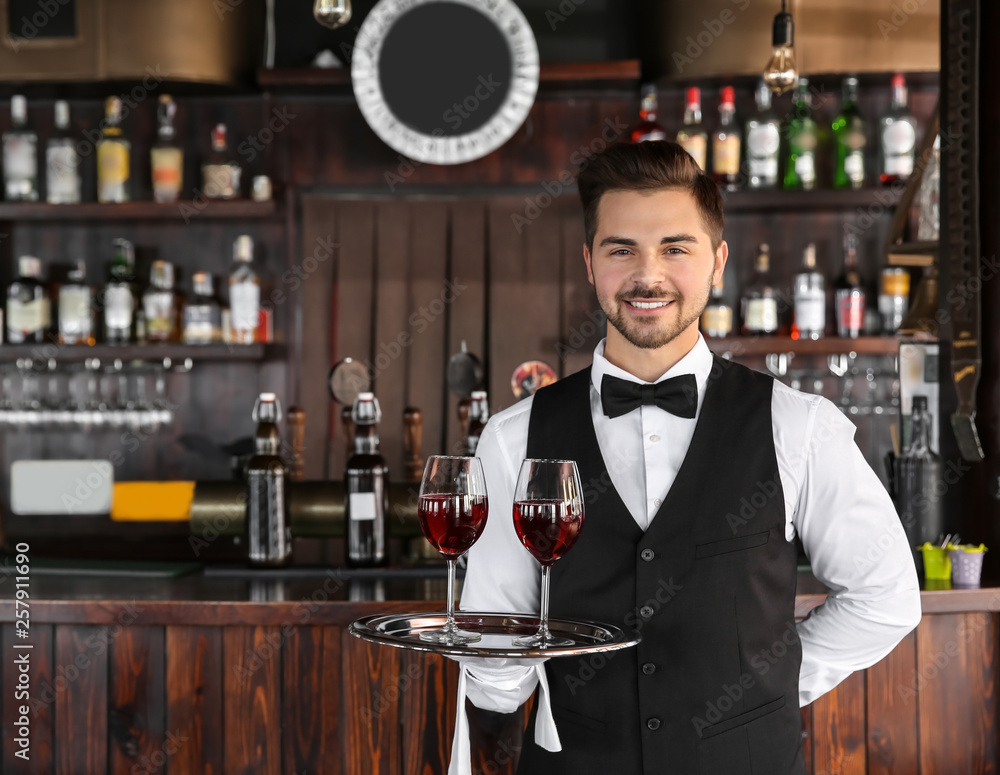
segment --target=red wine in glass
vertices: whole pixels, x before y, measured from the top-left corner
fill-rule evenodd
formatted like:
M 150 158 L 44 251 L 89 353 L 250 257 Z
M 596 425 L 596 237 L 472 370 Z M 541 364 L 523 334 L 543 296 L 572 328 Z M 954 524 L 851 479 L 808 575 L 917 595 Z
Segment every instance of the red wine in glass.
M 456 559 L 470 549 L 485 528 L 488 512 L 488 499 L 484 496 L 434 494 L 420 496 L 418 500 L 418 517 L 423 533 L 432 546 L 447 559 Z
M 570 460 L 551 460 L 525 459 L 521 465 L 514 493 L 513 519 L 515 531 L 520 541 L 541 565 L 540 625 L 536 634 L 513 639 L 513 644 L 520 647 L 535 648 L 559 647 L 575 645 L 572 640 L 553 636 L 549 629 L 548 608 L 551 565 L 567 552 L 577 542 L 584 520 L 584 502 L 579 473 L 575 462 Z
M 514 527 L 520 541 L 542 566 L 550 566 L 559 559 L 575 544 L 583 524 L 584 512 L 582 505 L 577 501 L 547 500 L 528 500 L 514 503 Z
M 488 500 L 485 478 L 480 459 L 473 457 L 432 456 L 427 460 L 418 498 L 418 516 L 425 538 L 445 557 L 448 566 L 447 615 L 444 627 L 419 633 L 420 640 L 448 645 L 475 642 L 481 640 L 481 633 L 459 630 L 454 615 L 455 564 L 458 557 L 473 545 L 485 528 L 488 512 Z

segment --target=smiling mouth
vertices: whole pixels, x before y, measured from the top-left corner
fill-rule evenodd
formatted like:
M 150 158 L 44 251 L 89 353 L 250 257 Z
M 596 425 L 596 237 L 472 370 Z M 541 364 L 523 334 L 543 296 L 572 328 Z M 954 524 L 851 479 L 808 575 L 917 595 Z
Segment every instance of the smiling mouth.
M 623 301 L 631 307 L 642 310 L 649 310 L 663 308 L 674 302 L 671 300 L 626 300 Z

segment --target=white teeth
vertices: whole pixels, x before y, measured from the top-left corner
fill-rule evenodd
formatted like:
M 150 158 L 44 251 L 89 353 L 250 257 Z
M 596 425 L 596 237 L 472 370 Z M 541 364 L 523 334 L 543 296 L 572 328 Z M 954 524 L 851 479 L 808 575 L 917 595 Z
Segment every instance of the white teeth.
M 628 303 L 640 309 L 653 309 L 662 307 L 667 306 L 668 302 L 650 302 L 632 301 Z

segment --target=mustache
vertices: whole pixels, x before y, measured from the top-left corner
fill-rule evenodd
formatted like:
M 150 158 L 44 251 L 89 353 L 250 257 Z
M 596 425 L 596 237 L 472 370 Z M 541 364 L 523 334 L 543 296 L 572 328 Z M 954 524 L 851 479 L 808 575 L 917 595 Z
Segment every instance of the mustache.
M 638 287 L 627 291 L 621 291 L 616 294 L 615 299 L 619 302 L 631 300 L 673 301 L 679 297 L 675 294 L 668 294 L 649 288 Z

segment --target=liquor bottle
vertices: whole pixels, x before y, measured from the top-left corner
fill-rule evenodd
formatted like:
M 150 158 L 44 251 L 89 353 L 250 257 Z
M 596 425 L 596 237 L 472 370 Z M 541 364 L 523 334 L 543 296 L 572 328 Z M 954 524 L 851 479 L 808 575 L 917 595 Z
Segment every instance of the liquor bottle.
M 377 425 L 380 419 L 379 404 L 372 393 L 359 393 L 352 407 L 352 419 L 354 423 L 354 453 L 347 459 L 345 474 L 345 513 L 347 565 L 351 567 L 371 567 L 387 564 L 386 550 L 389 472 L 384 459 L 379 452 Z
M 202 166 L 202 184 L 204 196 L 209 199 L 232 199 L 239 198 L 241 194 L 241 168 L 238 162 L 232 159 L 229 153 L 226 139 L 227 131 L 226 125 L 220 123 L 215 126 L 212 133 L 212 151 L 208 159 Z
M 833 184 L 836 189 L 858 189 L 864 186 L 866 177 L 865 158 L 865 148 L 867 144 L 867 123 L 860 111 L 857 102 L 858 79 L 854 76 L 845 78 L 843 86 L 843 103 L 839 114 L 833 123 L 832 127 L 836 148 L 836 155 Z
M 758 336 L 776 334 L 779 326 L 777 292 L 770 278 L 770 266 L 769 247 L 766 243 L 760 245 L 755 263 L 755 274 L 742 300 L 742 317 L 743 321 L 742 332 L 746 335 Z
M 771 107 L 771 91 L 762 80 L 758 86 L 756 94 L 757 114 L 747 122 L 746 129 L 747 159 L 749 170 L 748 186 L 753 189 L 772 188 L 777 185 L 781 134 L 780 122 Z
M 289 514 L 288 467 L 279 454 L 281 441 L 278 425 L 281 419 L 280 405 L 274 393 L 261 393 L 255 405 L 252 416 L 257 425 L 254 437 L 254 453 L 246 467 L 247 501 L 245 521 L 245 534 L 248 562 L 254 566 L 274 567 L 289 564 L 292 553 L 292 543 Z
M 222 342 L 222 315 L 220 305 L 214 294 L 212 274 L 205 272 L 196 272 L 193 276 L 194 295 L 185 306 L 183 316 L 183 341 L 187 344 L 213 344 Z
M 137 304 L 135 284 L 135 271 L 134 246 L 129 240 L 119 238 L 113 241 L 114 251 L 108 282 L 104 290 L 104 339 L 107 344 L 127 344 L 142 338 L 136 330 Z
M 857 251 L 857 239 L 853 232 L 848 231 L 845 235 L 844 249 L 845 255 L 844 271 L 835 283 L 835 304 L 838 336 L 856 338 L 864 332 L 866 305 L 866 296 L 858 270 Z
M 813 190 L 816 185 L 816 172 L 815 157 L 818 140 L 817 126 L 812 116 L 811 101 L 808 78 L 800 77 L 795 95 L 793 109 L 786 123 L 787 146 L 785 160 L 784 189 Z
M 174 267 L 169 261 L 157 260 L 152 263 L 150 273 L 150 285 L 143 294 L 142 303 L 144 314 L 146 339 L 150 342 L 161 343 L 178 341 L 179 306 L 176 293 L 174 289 Z
M 58 336 L 60 344 L 71 345 L 95 345 L 93 318 L 93 295 L 91 287 L 86 284 L 86 263 L 82 260 L 77 260 L 68 274 L 68 281 L 60 286 L 58 296 Z
M 231 314 L 232 342 L 240 344 L 251 344 L 256 341 L 260 315 L 260 278 L 253 265 L 253 239 L 248 235 L 241 235 L 234 241 L 233 262 L 229 280 L 229 293 Z
M 55 103 L 55 133 L 48 139 L 46 147 L 46 201 L 54 204 L 77 203 L 81 201 L 81 181 L 79 169 L 80 161 L 74 140 L 69 131 L 70 119 L 68 102 L 60 100 Z
M 471 402 L 469 409 L 467 434 L 466 439 L 466 455 L 475 456 L 482 433 L 489 418 L 488 397 L 486 391 L 472 391 L 470 396 Z
M 940 534 L 944 532 L 942 498 L 935 488 L 941 480 L 941 458 L 930 449 L 931 431 L 933 419 L 929 413 L 926 396 L 914 395 L 912 401 L 912 414 L 910 420 L 909 444 L 894 466 L 894 486 L 897 508 L 910 547 L 917 547 L 928 541 L 936 542 Z
M 170 95 L 160 95 L 158 107 L 158 128 L 157 139 L 150 152 L 153 192 L 155 202 L 168 203 L 177 201 L 180 197 L 182 189 L 183 165 L 183 150 L 175 141 L 174 117 L 176 112 L 176 104 Z
M 701 321 L 701 328 L 704 336 L 721 338 L 727 336 L 731 333 L 733 316 L 731 307 L 725 303 L 723 294 L 724 288 L 724 280 L 720 278 L 719 283 L 713 284 L 709 301 L 702 314 Z
M 101 137 L 97 145 L 97 198 L 100 203 L 117 203 L 131 201 L 130 159 L 131 143 L 124 137 L 121 125 L 122 104 L 118 97 L 112 96 L 107 98 L 105 106 L 105 116 Z
M 10 201 L 38 201 L 37 149 L 37 134 L 28 125 L 26 98 L 22 95 L 13 95 L 11 102 L 11 111 L 12 127 L 2 134 L 3 154 L 3 172 L 5 184 L 5 198 Z
M 667 136 L 663 127 L 657 121 L 658 101 L 656 85 L 647 84 L 642 87 L 641 97 L 640 120 L 631 133 L 631 139 L 632 143 L 645 141 L 666 140 Z
M 31 256 L 21 256 L 18 261 L 19 276 L 8 286 L 6 319 L 7 341 L 11 344 L 44 342 L 50 325 L 50 308 L 47 290 L 41 279 L 41 263 L 38 258 Z
M 881 158 L 882 163 L 880 180 L 883 185 L 906 181 L 913 172 L 916 142 L 916 121 L 907 108 L 907 88 L 903 74 L 895 74 L 892 79 L 892 102 L 889 111 L 881 118 L 879 131 Z
M 720 125 L 713 135 L 712 162 L 713 175 L 716 182 L 727 191 L 735 191 L 739 189 L 742 140 L 741 132 L 735 120 L 734 87 L 722 87 L 720 103 Z
M 702 125 L 702 119 L 700 95 L 700 89 L 696 87 L 689 87 L 686 93 L 686 104 L 684 116 L 684 124 L 677 136 L 677 142 L 691 155 L 702 170 L 706 172 L 707 134 Z
M 804 251 L 802 270 L 795 276 L 794 291 L 794 321 L 792 331 L 792 339 L 818 339 L 824 336 L 826 324 L 826 298 L 824 277 L 816 270 L 816 244 L 810 243 Z
M 900 267 L 888 267 L 882 270 L 881 279 L 881 287 L 878 304 L 882 325 L 882 333 L 891 335 L 897 332 L 909 308 L 910 275 L 906 270 Z

